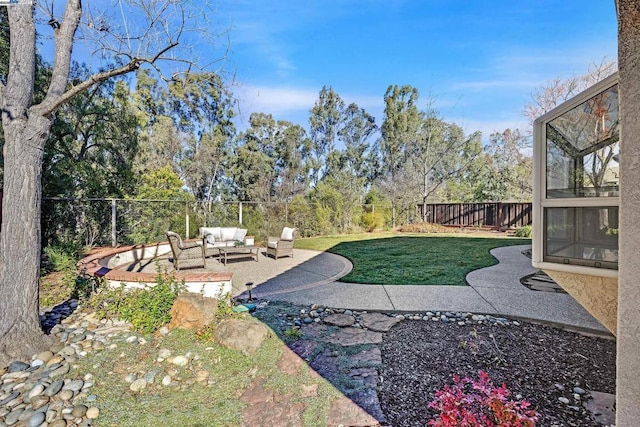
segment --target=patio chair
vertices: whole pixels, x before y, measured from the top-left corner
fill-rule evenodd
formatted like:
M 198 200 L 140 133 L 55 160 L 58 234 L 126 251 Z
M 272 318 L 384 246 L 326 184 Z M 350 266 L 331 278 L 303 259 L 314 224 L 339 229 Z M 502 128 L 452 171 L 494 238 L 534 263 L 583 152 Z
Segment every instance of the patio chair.
M 275 260 L 279 257 L 289 256 L 293 257 L 294 234 L 296 230 L 295 228 L 284 227 L 280 237 L 267 237 L 267 249 L 266 254 L 273 256 Z
M 205 247 L 202 241 L 183 242 L 179 234 L 168 230 L 166 233 L 173 255 L 173 264 L 175 269 L 179 271 L 181 267 L 191 266 L 189 267 L 196 267 L 201 266 L 206 267 Z

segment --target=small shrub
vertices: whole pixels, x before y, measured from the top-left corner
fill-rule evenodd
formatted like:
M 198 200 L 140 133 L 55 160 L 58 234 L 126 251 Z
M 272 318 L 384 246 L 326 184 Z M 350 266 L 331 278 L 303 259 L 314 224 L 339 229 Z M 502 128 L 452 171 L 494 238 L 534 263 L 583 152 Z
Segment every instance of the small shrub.
M 515 231 L 514 235 L 515 237 L 524 238 L 531 238 L 532 236 L 532 226 L 528 225 L 519 228 Z
M 216 318 L 223 319 L 228 317 L 234 314 L 233 310 L 232 297 L 228 292 L 227 294 L 222 295 L 217 298 L 217 305 Z
M 51 307 L 70 297 L 75 298 L 79 298 L 78 287 L 78 274 L 77 263 L 80 257 L 81 252 L 81 248 L 77 243 L 67 241 L 53 244 L 48 246 L 43 249 L 43 267 L 42 271 L 40 303 L 43 307 Z
M 372 232 L 379 228 L 383 227 L 384 220 L 383 215 L 379 213 L 375 212 L 368 212 L 363 214 L 361 221 L 363 226 L 368 232 Z
M 98 288 L 102 286 L 105 281 L 104 278 L 100 278 L 86 274 L 83 271 L 80 275 L 76 274 L 75 277 L 75 281 L 71 296 L 73 298 L 81 300 L 85 300 L 89 298 Z
M 122 287 L 105 289 L 93 296 L 89 303 L 96 311 L 96 315 L 100 318 L 119 318 L 130 322 L 135 330 L 144 333 L 151 333 L 170 321 L 169 311 L 178 295 L 184 288 L 184 283 L 176 281 L 173 277 L 166 274 L 158 274 L 155 285 L 151 287 L 127 290 Z
M 81 249 L 78 245 L 72 242 L 61 242 L 45 247 L 43 251 L 51 271 L 62 272 L 70 270 L 75 270 Z
M 289 328 L 284 331 L 284 336 L 286 341 L 289 342 L 293 342 L 299 340 L 302 336 L 302 334 L 300 330 L 296 328 Z
M 510 393 L 505 384 L 499 387 L 495 387 L 486 372 L 480 371 L 478 382 L 466 377 L 461 379 L 457 374 L 453 376 L 454 386 L 445 385 L 443 389 L 436 392 L 436 398 L 428 404 L 429 408 L 439 411 L 437 417 L 426 424 L 432 427 L 454 427 L 458 426 L 481 427 L 534 427 L 539 418 L 537 411 L 529 409 L 530 403 L 526 401 L 519 401 L 509 400 Z

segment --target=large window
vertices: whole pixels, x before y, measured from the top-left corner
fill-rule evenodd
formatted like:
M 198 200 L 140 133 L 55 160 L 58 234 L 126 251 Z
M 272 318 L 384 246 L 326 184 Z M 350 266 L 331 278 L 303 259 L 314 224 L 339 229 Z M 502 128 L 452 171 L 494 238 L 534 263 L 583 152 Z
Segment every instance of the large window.
M 534 264 L 539 267 L 572 271 L 588 268 L 590 274 L 596 274 L 593 269 L 617 270 L 618 260 L 619 154 L 619 130 L 617 74 L 598 84 L 539 118 L 534 124 L 534 166 L 536 170 L 534 182 Z
M 611 268 L 617 268 L 618 256 L 618 207 L 575 207 L 573 208 L 544 208 L 544 261 L 566 264 L 571 264 Z

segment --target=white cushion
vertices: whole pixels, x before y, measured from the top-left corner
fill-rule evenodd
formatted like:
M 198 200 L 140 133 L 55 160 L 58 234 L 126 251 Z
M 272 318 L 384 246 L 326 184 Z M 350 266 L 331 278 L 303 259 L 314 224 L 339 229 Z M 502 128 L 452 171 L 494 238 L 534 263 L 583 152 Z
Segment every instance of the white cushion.
M 235 241 L 244 241 L 245 237 L 247 233 L 247 229 L 238 228 L 236 231 L 236 232 L 233 239 Z
M 281 239 L 284 240 L 292 240 L 294 239 L 293 235 L 295 230 L 295 228 L 284 227 L 281 235 Z
M 206 233 L 205 236 L 206 240 L 208 244 L 215 244 L 215 236 L 211 233 Z
M 268 242 L 267 245 L 267 247 L 272 248 L 277 248 L 277 243 L 279 242 Z
M 200 230 L 201 236 L 205 236 L 207 234 L 211 234 L 213 235 L 215 240 L 221 240 L 221 228 L 219 227 L 201 227 Z
M 226 241 L 234 241 L 234 237 L 237 229 L 236 227 L 224 227 L 220 229 L 221 239 L 221 240 Z

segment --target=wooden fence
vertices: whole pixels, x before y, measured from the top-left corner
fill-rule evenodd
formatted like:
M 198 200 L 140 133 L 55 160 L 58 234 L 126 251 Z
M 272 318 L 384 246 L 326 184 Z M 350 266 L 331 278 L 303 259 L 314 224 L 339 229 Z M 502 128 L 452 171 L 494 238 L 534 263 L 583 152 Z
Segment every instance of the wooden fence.
M 425 218 L 424 213 L 426 208 L 426 220 L 429 222 L 449 226 L 457 226 L 461 227 L 468 226 L 485 227 L 499 229 L 512 229 L 532 224 L 532 203 L 509 203 L 491 202 L 489 203 L 440 203 L 434 204 L 418 205 L 419 212 L 421 217 Z

